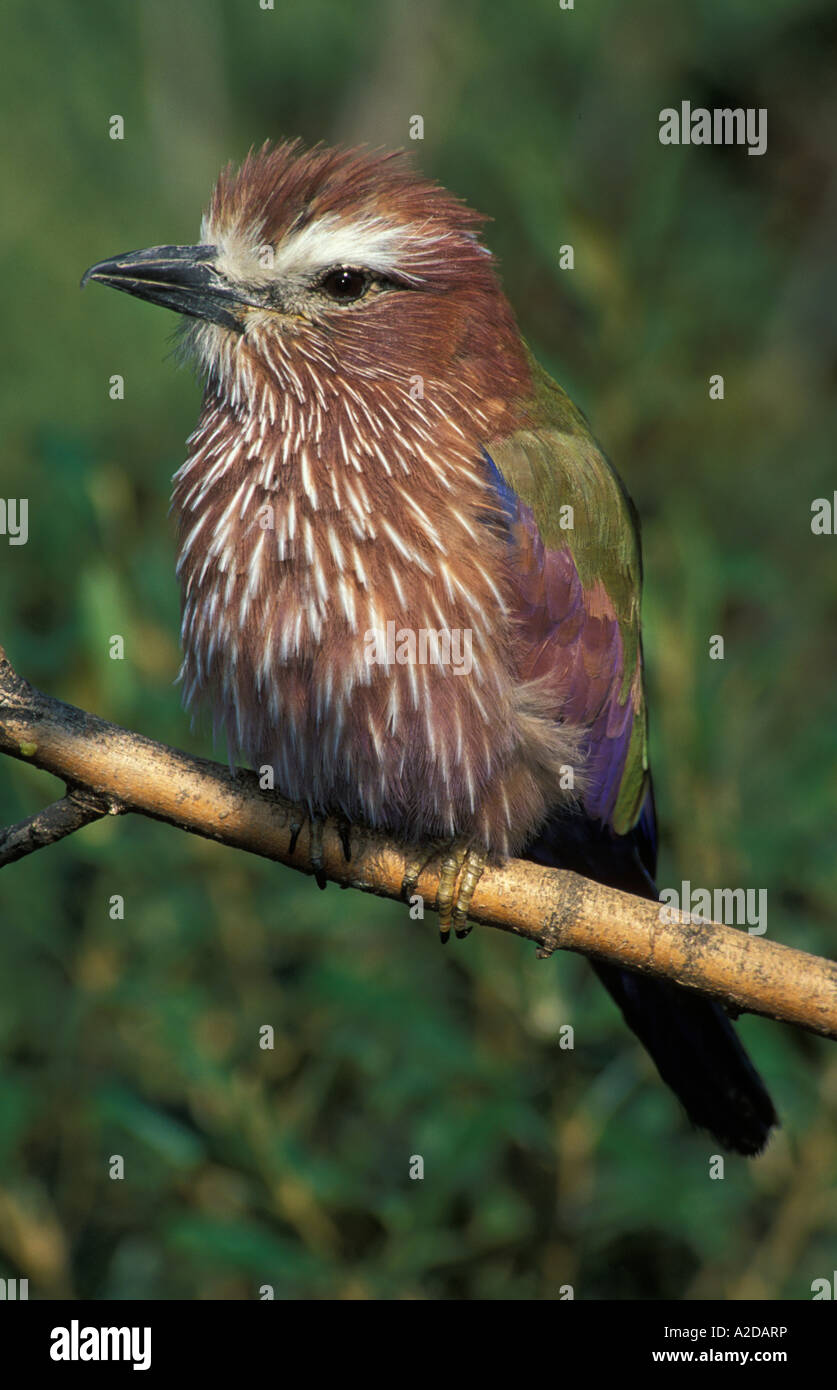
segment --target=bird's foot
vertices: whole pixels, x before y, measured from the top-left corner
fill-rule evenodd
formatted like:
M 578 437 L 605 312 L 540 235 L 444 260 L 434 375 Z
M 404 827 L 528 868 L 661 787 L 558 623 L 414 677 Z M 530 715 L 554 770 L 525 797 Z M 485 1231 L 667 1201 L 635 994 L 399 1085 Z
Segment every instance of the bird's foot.
M 470 932 L 467 917 L 473 895 L 484 869 L 487 858 L 485 851 L 460 840 L 454 840 L 441 851 L 435 849 L 423 856 L 414 856 L 408 861 L 401 887 L 402 896 L 408 901 L 414 893 L 421 873 L 442 854 L 440 877 L 436 900 L 436 908 L 439 914 L 440 939 L 444 945 L 449 939 L 452 925 L 458 939 L 464 939 Z
M 337 826 L 345 861 L 347 863 L 351 862 L 352 857 L 351 844 L 351 836 L 352 824 L 344 815 L 337 815 Z
M 318 887 L 324 891 L 327 886 L 327 880 L 325 875 L 323 855 L 323 833 L 324 819 L 309 813 L 290 821 L 291 835 L 289 851 L 293 856 L 300 834 L 307 820 L 309 827 L 309 841 L 308 860 Z M 346 851 L 346 841 L 343 840 L 344 854 Z

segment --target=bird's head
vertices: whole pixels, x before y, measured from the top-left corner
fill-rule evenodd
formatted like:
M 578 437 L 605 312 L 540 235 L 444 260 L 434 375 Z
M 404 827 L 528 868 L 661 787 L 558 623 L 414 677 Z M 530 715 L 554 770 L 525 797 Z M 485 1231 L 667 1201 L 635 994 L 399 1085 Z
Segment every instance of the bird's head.
M 185 314 L 184 345 L 194 355 L 215 390 L 255 397 L 266 383 L 303 392 L 306 367 L 321 380 L 326 373 L 373 375 L 403 373 L 442 377 L 449 371 L 487 370 L 515 330 L 488 251 L 476 237 L 482 218 L 439 186 L 415 174 L 403 154 L 317 147 L 307 152 L 294 142 L 252 151 L 240 168 L 223 170 L 203 220 L 199 245 L 162 246 L 117 256 L 90 267 L 82 282 L 97 281 Z

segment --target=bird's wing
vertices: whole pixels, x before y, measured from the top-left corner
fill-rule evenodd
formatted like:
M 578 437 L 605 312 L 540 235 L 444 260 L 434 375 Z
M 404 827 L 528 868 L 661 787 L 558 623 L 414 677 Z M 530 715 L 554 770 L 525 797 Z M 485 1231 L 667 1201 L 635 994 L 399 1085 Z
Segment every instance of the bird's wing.
M 563 690 L 565 715 L 590 727 L 589 767 L 593 784 L 582 792 L 583 816 L 555 818 L 526 851 L 537 862 L 573 869 L 625 890 L 655 899 L 656 837 L 653 796 L 647 761 L 647 732 L 640 633 L 641 556 L 638 518 L 621 481 L 596 445 L 584 419 L 560 389 L 533 363 L 536 398 L 523 427 L 508 438 L 486 441 L 487 465 L 512 550 L 511 561 L 519 595 L 520 647 L 525 673 L 553 680 L 556 696 Z M 743 1154 L 760 1153 L 777 1118 L 772 1102 L 719 1004 L 676 986 L 593 959 L 596 972 L 695 1124 L 707 1128 L 723 1143 Z M 565 506 L 573 507 L 572 529 L 566 526 Z
M 590 727 L 588 786 L 582 797 L 586 814 L 619 836 L 633 832 L 649 842 L 643 859 L 653 867 L 654 816 L 647 756 L 647 728 L 640 631 L 641 556 L 638 517 L 622 482 L 593 439 L 586 421 L 567 396 L 532 359 L 535 394 L 525 426 L 508 437 L 486 441 L 489 471 L 506 519 L 519 598 L 520 650 L 525 677 L 553 680 L 567 720 Z

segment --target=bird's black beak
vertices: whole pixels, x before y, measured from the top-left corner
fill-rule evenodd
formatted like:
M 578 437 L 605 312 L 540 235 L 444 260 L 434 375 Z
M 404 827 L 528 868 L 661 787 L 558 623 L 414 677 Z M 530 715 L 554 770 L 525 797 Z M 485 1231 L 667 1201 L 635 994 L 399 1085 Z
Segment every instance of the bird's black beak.
M 95 264 L 86 271 L 81 281 L 81 288 L 92 280 L 188 315 L 241 331 L 247 307 L 261 307 L 254 298 L 250 300 L 242 296 L 241 288 L 235 289 L 215 267 L 217 248 L 211 245 L 163 246 L 122 254 Z

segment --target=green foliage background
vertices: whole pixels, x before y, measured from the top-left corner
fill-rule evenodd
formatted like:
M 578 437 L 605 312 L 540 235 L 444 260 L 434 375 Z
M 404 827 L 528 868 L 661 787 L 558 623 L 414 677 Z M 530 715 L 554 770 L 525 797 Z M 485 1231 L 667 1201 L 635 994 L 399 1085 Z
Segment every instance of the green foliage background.
M 3 11 L 2 275 L 2 496 L 30 498 L 29 544 L 1 547 L 0 636 L 17 668 L 41 688 L 168 743 L 211 754 L 207 738 L 190 730 L 176 688 L 178 615 L 167 489 L 198 411 L 198 386 L 168 358 L 169 317 L 128 297 L 77 287 L 88 264 L 123 249 L 196 239 L 200 211 L 220 165 L 269 136 L 405 145 L 411 114 L 426 119 L 417 163 L 495 219 L 486 232 L 526 336 L 586 411 L 644 515 L 647 642 L 664 884 L 767 887 L 771 938 L 833 956 L 837 793 L 837 540 L 810 533 L 811 502 L 835 490 L 835 9 L 824 0 L 581 1 L 568 13 L 554 0 L 342 4 L 335 0 L 173 0 L 10 3 Z M 0 950 L 0 1275 L 29 1277 L 31 1296 L 252 1299 L 266 1282 L 282 1297 L 555 1299 L 568 1283 L 579 1298 L 810 1298 L 811 1282 L 837 1267 L 837 1059 L 827 1044 L 757 1019 L 740 1024 L 783 1114 L 784 1128 L 759 1162 L 728 1159 L 724 1181 L 708 1180 L 710 1141 L 692 1133 L 582 960 L 537 961 L 523 944 L 482 929 L 442 954 L 432 920 L 411 924 L 403 909 L 330 888 L 145 820 L 110 820 L 5 870 Z M 768 107 L 768 153 L 659 146 L 658 111 L 687 97 L 695 105 Z M 46 775 L 7 760 L 0 769 L 2 821 L 28 816 L 61 789 Z M 111 373 L 125 376 L 125 401 L 107 398 Z M 110 634 L 125 636 L 126 660 L 108 659 Z M 722 372 L 725 401 L 709 401 L 708 377 Z M 725 660 L 708 660 L 709 636 L 725 636 Z M 112 113 L 125 116 L 125 141 L 107 138 Z M 563 243 L 575 245 L 575 271 L 557 268 Z M 125 1181 L 107 1176 L 112 1153 L 125 1155 Z M 273 1052 L 256 1046 L 263 1023 L 277 1030 Z M 125 922 L 108 919 L 109 897 L 124 896 Z M 575 1051 L 558 1048 L 558 1029 L 575 1026 Z M 424 1181 L 407 1177 L 412 1154 L 424 1156 Z

